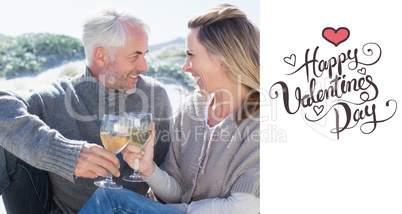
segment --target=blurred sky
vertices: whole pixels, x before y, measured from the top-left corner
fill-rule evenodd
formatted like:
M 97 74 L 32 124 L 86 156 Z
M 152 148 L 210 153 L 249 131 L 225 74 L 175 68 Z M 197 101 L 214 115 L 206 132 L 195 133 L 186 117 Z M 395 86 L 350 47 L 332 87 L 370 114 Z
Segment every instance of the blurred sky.
M 0 4 L 0 33 L 9 36 L 15 36 L 30 32 L 38 33 L 45 32 L 60 34 L 81 38 L 81 31 L 82 21 L 87 14 L 92 10 L 100 6 L 109 4 L 127 8 L 133 11 L 150 25 L 151 29 L 149 44 L 157 44 L 169 41 L 180 37 L 185 38 L 187 33 L 187 21 L 195 14 L 204 11 L 210 7 L 223 2 L 231 3 L 247 13 L 248 17 L 258 26 L 260 25 L 260 19 L 259 0 L 168 0 L 115 0 L 111 1 L 103 0 L 71 0 L 67 1 L 51 0 L 19 0 L 7 1 L 3 0 Z

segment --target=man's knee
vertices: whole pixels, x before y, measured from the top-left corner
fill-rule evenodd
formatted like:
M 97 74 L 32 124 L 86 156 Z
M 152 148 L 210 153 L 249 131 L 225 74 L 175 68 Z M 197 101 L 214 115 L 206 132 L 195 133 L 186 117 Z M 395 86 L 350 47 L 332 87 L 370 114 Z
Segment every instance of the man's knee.
M 52 189 L 47 172 L 40 170 L 20 160 L 12 154 L 6 151 L 0 147 L 0 171 L 2 172 L 0 175 L 0 190 L 2 194 L 4 204 L 8 212 L 13 213 L 20 213 L 26 210 L 30 210 L 34 213 L 48 213 L 52 205 Z
M 3 192 L 7 187 L 10 183 L 10 177 L 9 177 L 16 169 L 17 162 L 17 158 L 13 155 L 0 146 L 0 194 L 4 193 Z

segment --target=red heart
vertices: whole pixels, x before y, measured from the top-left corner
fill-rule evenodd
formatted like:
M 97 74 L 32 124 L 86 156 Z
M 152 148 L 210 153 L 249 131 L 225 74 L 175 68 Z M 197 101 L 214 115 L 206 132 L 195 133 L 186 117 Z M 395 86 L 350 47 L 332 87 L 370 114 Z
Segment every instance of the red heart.
M 328 27 L 322 31 L 322 35 L 324 39 L 325 39 L 336 46 L 337 46 L 348 39 L 350 35 L 350 33 L 348 29 L 344 27 L 341 27 L 336 30 L 334 28 Z

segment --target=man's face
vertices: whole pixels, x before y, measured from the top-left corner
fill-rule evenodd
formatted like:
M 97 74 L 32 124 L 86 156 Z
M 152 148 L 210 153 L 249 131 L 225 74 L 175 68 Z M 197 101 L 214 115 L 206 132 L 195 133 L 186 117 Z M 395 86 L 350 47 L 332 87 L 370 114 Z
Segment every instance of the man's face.
M 114 61 L 109 61 L 106 67 L 102 73 L 105 75 L 105 87 L 108 89 L 124 90 L 127 93 L 134 93 L 136 88 L 136 84 L 138 80 L 138 76 L 143 72 L 147 72 L 148 69 L 146 61 L 144 57 L 148 50 L 148 35 L 144 29 L 139 25 L 135 23 L 134 28 L 130 28 L 130 35 L 127 39 L 125 46 L 117 50 L 114 57 Z

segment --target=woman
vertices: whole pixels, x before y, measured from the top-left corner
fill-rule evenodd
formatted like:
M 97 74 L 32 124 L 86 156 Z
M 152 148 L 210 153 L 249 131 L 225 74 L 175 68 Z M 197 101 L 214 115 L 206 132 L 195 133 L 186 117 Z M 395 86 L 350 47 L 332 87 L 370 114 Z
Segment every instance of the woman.
M 186 43 L 187 58 L 183 68 L 184 72 L 189 72 L 195 79 L 199 88 L 180 109 L 172 133 L 172 143 L 164 163 L 158 168 L 153 161 L 153 137 L 142 150 L 130 145 L 122 152 L 125 161 L 133 165 L 135 158 L 140 158 L 140 172 L 147 178 L 147 182 L 158 197 L 168 204 L 164 205 L 128 190 L 108 190 L 100 188 L 81 211 L 86 212 L 103 212 L 121 210 L 134 213 L 255 213 L 259 213 L 259 101 L 259 66 L 259 29 L 249 21 L 244 13 L 232 5 L 221 4 L 190 20 L 188 24 L 189 32 Z

